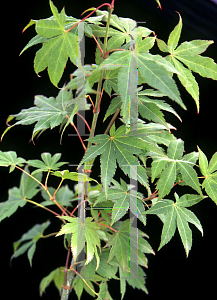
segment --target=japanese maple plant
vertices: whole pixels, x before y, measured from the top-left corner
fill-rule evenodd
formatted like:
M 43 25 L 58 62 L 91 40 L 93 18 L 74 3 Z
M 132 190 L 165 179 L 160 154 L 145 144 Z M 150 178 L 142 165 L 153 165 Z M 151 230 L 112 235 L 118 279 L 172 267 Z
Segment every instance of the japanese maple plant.
M 31 266 L 38 241 L 43 237 L 58 238 L 56 242 L 62 241 L 66 251 L 62 266 L 54 270 L 50 267 L 50 274 L 43 278 L 40 284 L 40 295 L 53 280 L 62 299 L 68 299 L 73 289 L 79 300 L 84 290 L 97 299 L 112 299 L 108 287 L 108 280 L 119 280 L 121 299 L 125 299 L 126 283 L 133 287 L 148 293 L 145 282 L 146 276 L 144 269 L 147 265 L 147 255 L 153 255 L 154 251 L 148 241 L 145 231 L 147 215 L 156 214 L 163 223 L 159 250 L 170 241 L 177 228 L 187 257 L 192 246 L 192 232 L 188 223 L 193 223 L 203 236 L 203 229 L 199 220 L 189 208 L 208 197 L 217 203 L 217 151 L 209 162 L 200 148 L 195 146 L 195 152 L 184 153 L 184 142 L 173 134 L 174 127 L 165 120 L 163 111 L 169 112 L 182 120 L 172 106 L 172 99 L 186 111 L 186 107 L 180 96 L 176 81 L 180 82 L 195 101 L 199 114 L 199 88 L 193 72 L 217 81 L 217 65 L 211 58 L 200 55 L 214 42 L 210 40 L 193 40 L 179 44 L 182 27 L 182 17 L 177 13 L 178 23 L 170 34 L 166 43 L 157 36 L 154 31 L 139 24 L 133 19 L 121 17 L 113 14 L 115 1 L 85 10 L 86 17 L 79 19 L 66 15 L 64 7 L 59 13 L 53 2 L 49 0 L 52 17 L 39 20 L 31 20 L 24 30 L 31 26 L 35 26 L 36 34 L 20 53 L 37 44 L 43 44 L 34 57 L 34 68 L 36 75 L 47 69 L 50 81 L 58 90 L 57 97 L 35 96 L 34 105 L 8 117 L 7 122 L 8 126 L 1 137 L 13 126 L 34 124 L 32 140 L 46 130 L 60 125 L 61 138 L 67 127 L 71 125 L 81 142 L 84 150 L 84 156 L 72 173 L 66 167 L 67 163 L 61 161 L 61 154 L 41 153 L 41 159 L 24 160 L 13 151 L 0 151 L 0 166 L 9 167 L 9 172 L 16 171 L 21 173 L 20 186 L 11 188 L 8 194 L 8 200 L 0 203 L 0 222 L 10 216 L 27 203 L 31 203 L 39 209 L 45 209 L 53 218 L 31 228 L 13 244 L 14 250 L 13 258 L 26 252 Z M 84 37 L 91 40 L 96 47 L 95 61 L 84 63 L 82 51 Z M 105 95 L 108 94 L 110 102 L 104 118 L 108 126 L 99 134 L 95 134 L 97 127 L 99 133 L 102 127 L 98 119 Z M 73 69 L 68 82 L 60 87 L 59 83 L 63 75 L 68 59 Z M 59 224 L 59 232 L 49 232 L 49 224 L 58 218 Z M 85 123 L 89 133 L 88 138 L 83 138 L 79 128 L 81 121 Z M 91 176 L 91 171 L 94 164 L 100 162 L 100 176 Z M 92 124 L 88 124 L 84 114 L 86 110 L 92 111 Z M 55 187 L 49 186 L 49 178 L 58 177 L 59 185 Z M 177 193 L 178 186 L 184 189 L 190 186 L 191 194 Z M 161 54 L 153 55 L 150 51 L 155 44 Z M 73 191 L 68 188 L 67 182 L 74 182 Z M 42 201 L 32 200 L 40 192 Z M 78 120 L 75 126 L 75 116 Z

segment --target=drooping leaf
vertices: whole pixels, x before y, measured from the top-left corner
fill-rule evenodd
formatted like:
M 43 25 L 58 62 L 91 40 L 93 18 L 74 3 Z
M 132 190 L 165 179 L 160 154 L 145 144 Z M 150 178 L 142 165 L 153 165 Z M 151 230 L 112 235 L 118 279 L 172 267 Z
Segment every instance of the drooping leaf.
M 10 217 L 19 207 L 23 207 L 26 203 L 26 199 L 30 199 L 36 195 L 39 191 L 38 187 L 39 183 L 24 173 L 22 173 L 20 184 L 19 188 L 15 187 L 14 187 L 8 191 L 9 196 L 7 201 L 3 202 L 0 203 L 0 221 L 1 221 L 7 217 Z M 38 181 L 40 181 L 42 177 L 42 173 L 39 173 L 34 176 Z M 24 171 L 28 171 L 27 167 Z
M 197 195 L 183 195 L 181 198 L 175 193 L 176 202 L 166 199 L 158 201 L 152 205 L 150 209 L 145 212 L 145 214 L 155 214 L 159 216 L 159 217 L 164 216 L 164 223 L 162 232 L 161 237 L 161 241 L 158 251 L 171 240 L 174 235 L 177 227 L 184 247 L 185 248 L 186 256 L 188 256 L 190 250 L 192 245 L 192 233 L 188 223 L 189 222 L 196 226 L 203 236 L 203 229 L 200 222 L 194 213 L 184 207 L 185 206 L 190 206 L 198 202 L 203 198 Z M 190 202 L 192 198 L 192 203 Z
M 181 75 L 181 77 L 178 73 L 178 77 L 180 81 L 185 88 L 191 95 L 195 101 L 197 108 L 197 112 L 199 112 L 199 88 L 198 84 L 195 79 L 195 78 L 192 73 L 189 69 L 184 67 L 178 60 L 173 58 L 172 62 L 173 60 L 174 65 Z
M 160 109 L 156 104 L 148 100 L 150 99 L 144 96 L 140 96 L 139 99 L 139 103 L 138 108 L 139 112 L 143 118 L 153 121 L 157 123 L 160 123 L 167 127 L 167 123 L 165 121 L 164 116 Z
M 8 192 L 9 196 L 7 201 L 3 202 L 0 203 L 0 221 L 1 221 L 7 217 L 10 217 L 18 208 L 19 207 L 23 207 L 26 203 L 21 194 L 19 189 L 15 187 L 11 189 L 10 188 Z
M 97 261 L 97 269 L 99 265 L 99 257 L 97 249 L 98 246 L 99 250 L 101 246 L 100 244 L 100 240 L 96 232 L 96 231 L 100 229 L 99 225 L 91 221 L 94 219 L 88 216 L 85 220 L 85 224 L 82 223 L 80 218 L 64 217 L 60 217 L 70 222 L 65 225 L 64 225 L 56 236 L 59 236 L 63 234 L 67 234 L 72 233 L 71 247 L 74 259 L 75 262 L 77 258 L 80 252 L 81 252 L 85 245 L 85 241 L 86 239 L 87 251 L 87 258 L 85 264 L 87 264 L 93 259 L 94 255 L 94 253 Z
M 54 270 L 49 274 L 46 276 L 41 280 L 39 289 L 40 291 L 40 297 L 44 293 L 46 289 L 50 284 L 53 280 L 55 284 L 55 285 L 59 291 L 59 294 L 61 294 L 62 286 L 63 281 L 64 283 L 64 267 L 61 267 Z
M 37 134 L 49 128 L 52 129 L 60 124 L 61 127 L 68 121 L 69 115 L 72 123 L 75 114 L 80 110 L 84 109 L 89 109 L 90 105 L 86 105 L 86 100 L 83 98 L 80 100 L 78 96 L 74 99 L 71 91 L 67 91 L 67 89 L 63 87 L 56 98 L 52 97 L 48 98 L 44 96 L 40 95 L 36 96 L 34 102 L 35 106 L 28 109 L 23 109 L 19 114 L 11 115 L 9 121 L 15 117 L 17 122 L 10 127 L 17 125 L 27 125 L 31 124 L 36 123 L 33 130 L 32 139 Z M 77 103 L 82 100 L 85 105 Z M 7 128 L 5 132 L 8 130 Z
M 138 63 L 139 71 L 144 81 L 144 82 L 157 89 L 165 95 L 166 95 L 173 100 L 179 104 L 182 108 L 186 109 L 186 108 L 182 101 L 180 97 L 179 92 L 174 80 L 171 78 L 168 72 L 165 67 L 166 67 L 166 63 L 164 66 L 151 58 L 150 58 L 149 54 L 145 53 L 139 53 L 138 56 Z
M 145 234 L 139 230 L 138 231 L 139 236 L 138 239 L 138 249 L 137 247 L 134 243 L 130 243 L 129 240 L 129 221 L 127 220 L 123 222 L 121 222 L 121 224 L 120 229 L 115 234 L 111 235 L 106 245 L 106 247 L 112 246 L 111 250 L 109 255 L 108 262 L 111 261 L 114 256 L 115 256 L 121 268 L 124 272 L 128 270 L 129 264 L 129 250 L 135 252 L 134 254 L 138 253 L 139 254 L 135 256 L 136 261 L 132 262 L 137 263 L 137 258 L 138 260 L 138 265 L 146 266 L 147 268 L 147 260 L 144 254 L 143 253 L 147 251 L 140 245 L 142 244 L 144 239 L 141 237 Z M 137 236 L 137 228 L 132 227 L 131 226 L 130 231 L 133 235 Z M 131 252 L 131 261 L 132 261 L 132 257 L 134 257 Z
M 124 286 L 126 286 L 126 282 L 135 289 L 135 288 L 140 289 L 147 294 L 148 294 L 148 291 L 146 287 L 146 280 L 145 282 L 146 275 L 143 269 L 139 266 L 138 267 L 138 271 L 136 275 L 137 276 L 132 276 L 131 273 L 129 275 L 129 271 L 122 272 L 121 268 L 119 268 L 120 277 L 121 281 L 121 285 L 122 289 L 121 288 L 122 298 L 120 299 L 124 299 L 124 293 L 125 291 Z
M 182 84 L 194 99 L 197 107 L 197 112 L 199 112 L 199 88 L 197 83 L 191 71 L 198 73 L 202 76 L 205 77 L 211 78 L 215 80 L 217 79 L 217 65 L 212 59 L 208 57 L 204 57 L 198 54 L 203 53 L 207 48 L 207 47 L 213 43 L 213 41 L 201 40 L 195 40 L 188 42 L 183 42 L 177 47 L 180 38 L 182 27 L 182 20 L 179 14 L 179 20 L 178 24 L 171 33 L 168 39 L 167 46 L 164 41 L 157 39 L 158 46 L 161 51 L 171 53 L 166 58 L 166 60 L 171 62 L 175 67 L 180 74 L 178 74 L 178 78 Z M 181 62 L 187 66 L 186 68 L 180 63 Z
M 23 233 L 22 237 L 13 244 L 14 249 L 14 253 L 11 258 L 12 261 L 12 259 L 21 255 L 28 250 L 28 252 L 27 253 L 30 264 L 31 267 L 32 265 L 32 259 L 36 248 L 36 244 L 38 240 L 42 237 L 44 232 L 49 225 L 50 225 L 50 221 L 48 221 L 46 222 L 41 224 L 37 224 L 35 225 L 28 231 L 24 234 Z M 20 244 L 24 242 L 24 244 Z

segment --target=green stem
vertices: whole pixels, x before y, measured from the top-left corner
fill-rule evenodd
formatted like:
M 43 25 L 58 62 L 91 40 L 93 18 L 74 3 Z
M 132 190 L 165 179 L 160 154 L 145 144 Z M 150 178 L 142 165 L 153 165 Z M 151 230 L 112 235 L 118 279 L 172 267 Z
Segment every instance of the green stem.
M 40 184 L 45 191 L 46 191 L 50 198 L 52 198 L 52 197 L 48 190 L 47 191 L 47 187 L 44 185 L 38 180 L 29 173 L 24 170 L 16 165 L 15 167 L 23 172 L 34 180 L 39 184 Z
M 99 111 L 100 100 L 102 84 L 103 76 L 103 71 L 102 69 L 98 83 L 96 100 L 95 104 L 95 108 L 92 122 L 91 129 L 89 137 L 93 137 L 95 132 L 98 117 Z M 80 209 L 78 213 L 78 217 L 82 220 L 84 220 L 83 211 L 84 213 L 85 207 L 85 201 L 84 201 L 87 195 L 88 186 L 88 182 L 85 182 L 85 184 L 83 187 L 82 192 L 81 205 Z M 104 40 L 103 54 L 105 54 L 106 53 L 108 34 L 109 27 L 111 16 L 113 9 L 113 5 L 109 7 L 109 14 L 107 23 L 106 28 L 106 34 Z M 74 276 L 74 272 L 78 274 L 80 277 L 80 273 L 79 275 L 76 270 L 73 269 L 68 272 L 67 277 L 65 281 L 67 286 L 71 287 L 73 280 Z M 94 159 L 87 163 L 86 163 L 84 168 L 88 177 L 90 174 Z M 68 300 L 69 295 L 70 291 L 67 289 L 63 289 L 62 292 L 61 296 L 61 300 Z M 89 149 L 92 143 L 88 141 L 87 149 Z M 74 259 L 72 256 L 72 261 L 71 265 L 74 263 Z M 114 0 L 112 2 L 112 4 L 114 4 Z
M 37 206 L 46 210 L 52 213 L 57 216 L 61 216 L 59 214 L 42 205 L 34 201 L 27 199 L 24 200 L 26 201 Z
M 93 137 L 95 133 L 96 126 L 99 112 L 100 99 L 102 84 L 104 70 L 102 70 L 99 78 L 97 90 L 97 94 L 96 98 L 95 109 L 92 122 L 90 135 L 89 138 Z M 113 7 L 111 7 L 108 9 L 109 13 L 108 18 L 106 26 L 106 33 L 104 39 L 103 51 L 103 55 L 105 55 L 107 47 L 108 34 L 110 23 L 111 16 L 113 11 Z M 95 158 L 86 163 L 84 168 L 87 172 L 87 170 L 90 172 L 92 168 Z M 90 142 L 92 141 L 88 141 L 87 149 L 89 149 L 92 143 Z M 101 60 L 104 60 L 104 56 L 103 59 Z

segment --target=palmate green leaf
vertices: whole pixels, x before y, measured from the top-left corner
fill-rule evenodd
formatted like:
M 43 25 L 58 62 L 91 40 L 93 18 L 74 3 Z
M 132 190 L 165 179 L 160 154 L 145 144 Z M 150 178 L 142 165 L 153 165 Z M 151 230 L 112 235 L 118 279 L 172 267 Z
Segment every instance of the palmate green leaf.
M 41 95 L 35 96 L 34 104 L 35 106 L 28 109 L 24 109 L 18 114 L 12 115 L 13 118 L 16 118 L 16 123 L 11 126 L 20 125 L 27 125 L 31 124 L 36 123 L 33 130 L 32 138 L 39 132 L 45 130 L 49 128 L 52 129 L 57 126 L 67 121 L 66 115 L 71 114 L 71 110 L 74 106 L 76 100 L 73 100 L 72 93 L 66 90 L 67 89 L 62 89 L 56 98 L 52 97 L 48 98 Z
M 17 165 L 21 167 L 22 167 L 25 162 L 26 162 L 25 159 L 21 158 L 22 157 L 17 157 L 17 156 L 16 152 L 12 151 L 5 152 L 1 151 L 0 152 L 0 166 L 2 166 L 6 167 L 10 166 L 10 168 L 9 172 L 12 172 L 15 168 L 16 164 Z
M 27 175 L 28 174 L 22 173 L 20 184 L 19 188 L 15 187 L 14 187 L 8 191 L 8 200 L 0 203 L 0 221 L 1 221 L 7 217 L 9 217 L 14 213 L 16 212 L 19 207 L 23 207 L 27 202 L 26 199 L 31 199 L 40 191 L 38 188 L 39 184 L 36 180 L 41 181 L 42 175 L 43 174 L 39 173 L 34 176 L 35 180 Z M 28 168 L 25 168 L 25 171 L 28 172 Z
M 56 87 L 59 82 L 61 78 L 69 56 L 72 63 L 77 66 L 77 56 L 78 58 L 77 52 L 81 50 L 77 50 L 79 47 L 77 43 L 77 36 L 71 32 L 64 33 L 60 34 L 60 31 L 56 37 L 52 37 L 43 43 L 43 45 L 41 49 L 37 51 L 34 61 L 34 69 L 37 74 L 47 68 L 48 68 L 48 73 L 51 81 Z M 48 21 L 51 22 L 52 20 Z
M 145 226 L 146 222 L 146 217 L 142 214 L 145 210 L 144 205 L 140 200 L 140 197 L 133 190 L 129 190 L 128 186 L 125 187 L 121 186 L 121 187 L 117 189 L 113 188 L 109 188 L 107 198 L 105 196 L 105 192 L 100 194 L 96 201 L 94 202 L 94 206 L 96 209 L 96 205 L 100 210 L 99 203 L 105 203 L 103 207 L 110 207 L 108 200 L 112 200 L 114 204 L 111 205 L 112 211 L 112 216 L 111 225 L 118 221 L 121 217 L 122 218 L 128 211 L 129 208 L 134 215 L 134 216 L 138 218 Z M 111 181 L 114 183 L 114 180 Z
M 83 224 L 80 218 L 64 217 L 60 217 L 70 222 L 63 226 L 59 232 L 56 236 L 59 236 L 63 234 L 67 234 L 72 233 L 71 247 L 74 259 L 75 262 L 77 258 L 80 252 L 81 252 L 85 245 L 85 241 L 86 239 L 87 251 L 87 256 L 86 260 L 85 265 L 89 263 L 93 258 L 95 253 L 95 256 L 97 261 L 97 265 L 96 270 L 98 267 L 100 262 L 98 253 L 97 248 L 101 249 L 100 240 L 98 235 L 97 232 L 100 228 L 98 224 L 92 222 L 93 218 L 89 217 L 88 216 L 85 220 L 85 224 Z
M 184 149 L 183 141 L 180 139 L 171 141 L 169 145 L 167 152 L 167 157 L 158 154 L 153 157 L 154 159 L 152 163 L 152 167 L 153 171 L 154 179 L 162 172 L 161 176 L 157 183 L 157 187 L 159 190 L 159 199 L 163 198 L 163 197 L 169 193 L 173 186 L 175 182 L 177 176 L 181 171 L 182 178 L 185 182 L 185 185 L 189 185 L 191 187 L 195 190 L 203 197 L 200 186 L 196 171 L 193 168 L 194 165 L 198 157 L 199 154 L 191 153 L 182 157 Z M 168 162 L 165 165 L 164 161 Z
M 69 57 L 73 64 L 77 66 L 77 63 L 80 65 L 80 61 L 77 62 L 77 58 L 78 56 L 80 59 L 80 51 L 78 43 L 76 34 L 77 28 L 67 32 L 68 26 L 72 25 L 67 23 L 72 20 L 65 15 L 65 11 L 64 7 L 59 15 L 57 8 L 54 5 L 52 1 L 50 1 L 50 5 L 53 17 L 47 19 L 43 19 L 38 21 L 34 21 L 29 25 L 36 24 L 35 28 L 37 33 L 37 35 L 29 41 L 29 42 L 20 53 L 21 54 L 30 47 L 39 43 L 43 43 L 42 48 L 37 51 L 34 61 L 34 67 L 36 74 L 37 74 L 47 68 L 48 68 L 48 72 L 51 82 L 56 86 L 57 86 L 61 78 L 68 59 Z M 85 31 L 90 34 L 91 30 L 87 24 L 85 24 Z M 77 19 L 73 18 L 74 23 Z
M 122 270 L 125 271 L 129 266 L 129 245 L 130 247 L 130 251 L 134 251 L 134 252 L 139 254 L 135 256 L 138 258 L 138 264 L 147 267 L 147 260 L 144 254 L 142 254 L 147 252 L 147 248 L 146 247 L 144 248 L 143 240 L 144 233 L 139 230 L 138 231 L 138 247 L 137 249 L 137 245 L 133 243 L 129 243 L 130 231 L 137 236 L 137 228 L 135 228 L 131 227 L 129 230 L 129 220 L 125 220 L 127 221 L 122 222 L 120 227 L 116 233 L 110 236 L 108 241 L 105 246 L 106 248 L 112 246 L 110 252 L 108 259 L 109 263 L 113 258 L 115 256 Z M 144 244 L 147 245 L 148 243 Z M 149 244 L 148 249 L 150 246 Z M 153 249 L 152 252 L 153 254 Z
M 140 183 L 147 187 L 148 187 L 147 175 L 144 168 L 140 165 L 138 159 L 132 154 L 137 154 L 141 153 L 141 149 L 145 148 L 145 144 L 142 140 L 135 137 L 133 139 L 129 136 L 125 136 L 125 126 L 120 126 L 113 137 L 109 137 L 108 135 L 98 135 L 89 139 L 93 143 L 97 143 L 97 145 L 91 146 L 86 152 L 79 166 L 84 163 L 101 154 L 100 162 L 101 160 L 101 180 L 105 189 L 106 196 L 107 194 L 108 186 L 111 180 L 115 173 L 116 167 L 116 160 L 117 160 L 119 167 L 123 170 L 125 174 L 136 180 L 138 179 Z M 103 166 L 105 168 L 103 171 Z M 111 166 L 111 169 L 108 167 Z
M 128 271 L 123 272 L 121 268 L 119 268 L 119 271 L 121 283 L 121 290 L 122 298 L 120 299 L 124 299 L 124 295 L 126 290 L 126 282 L 135 289 L 135 288 L 140 289 L 146 293 L 147 295 L 148 293 L 148 291 L 145 285 L 146 284 L 145 279 L 146 275 L 143 269 L 139 266 L 138 267 L 138 276 L 137 274 L 135 279 L 132 275 L 131 277 Z
M 49 274 L 46 276 L 41 280 L 39 288 L 40 292 L 40 297 L 44 293 L 46 289 L 50 284 L 53 281 L 56 287 L 59 291 L 59 294 L 61 294 L 62 286 L 63 281 L 64 283 L 64 267 L 59 267 L 54 270 Z
M 34 174 L 42 171 L 46 172 L 47 171 L 54 170 L 58 170 L 60 166 L 61 166 L 68 163 L 66 162 L 56 162 L 60 159 L 61 155 L 62 154 L 58 153 L 54 154 L 52 158 L 50 153 L 42 153 L 41 156 L 43 161 L 37 160 L 29 160 L 27 161 L 28 165 L 34 167 L 38 169 L 31 174 Z
M 179 14 L 179 20 L 178 24 L 171 33 L 168 40 L 167 46 L 164 41 L 157 39 L 157 43 L 160 50 L 164 52 L 168 52 L 171 54 L 165 58 L 172 63 L 180 74 L 178 74 L 178 78 L 182 84 L 195 101 L 197 108 L 197 112 L 199 112 L 199 88 L 197 83 L 191 71 L 198 73 L 202 76 L 205 77 L 211 78 L 215 80 L 217 79 L 217 65 L 211 58 L 207 57 L 200 56 L 199 54 L 203 53 L 207 48 L 207 47 L 213 43 L 213 41 L 201 40 L 195 40 L 188 42 L 183 42 L 177 47 L 180 38 L 182 27 L 182 20 Z M 183 66 L 180 62 L 184 63 L 187 67 L 187 68 Z
M 108 28 L 110 29 L 108 30 L 113 29 L 113 33 L 112 35 L 113 36 L 108 39 L 107 47 L 107 51 L 109 50 L 116 49 L 120 48 L 123 44 L 124 42 L 128 43 L 131 41 L 131 37 L 135 40 L 141 41 L 142 42 L 138 44 L 140 49 L 140 45 L 143 51 L 148 51 L 153 45 L 155 37 L 148 38 L 148 40 L 142 41 L 142 37 L 147 37 L 151 33 L 153 32 L 149 29 L 141 26 L 137 27 L 136 21 L 128 18 L 122 18 L 112 14 L 111 16 L 110 23 L 113 27 L 117 28 L 117 31 L 112 28 Z M 99 11 L 99 9 L 96 13 L 103 16 L 103 21 L 107 21 L 108 17 L 108 11 Z M 95 36 L 105 36 L 105 28 L 100 27 L 100 30 L 104 33 L 100 35 L 99 29 L 98 30 L 94 32 Z M 110 32 L 109 31 L 109 36 L 111 35 Z
M 110 278 L 118 279 L 118 277 L 114 274 L 116 274 L 118 269 L 117 262 L 115 258 L 113 259 L 108 263 L 108 259 L 110 252 L 107 250 L 109 249 L 104 249 L 100 255 L 100 264 L 98 270 L 97 268 L 97 273 L 101 276 L 105 278 L 111 279 Z M 93 267 L 97 266 L 96 265 L 96 261 L 93 261 L 95 263 Z M 95 258 L 93 259 L 95 260 Z
M 162 93 L 170 98 L 179 104 L 182 108 L 186 109 L 186 108 L 182 101 L 180 97 L 179 92 L 174 80 L 171 78 L 166 68 L 167 68 L 166 62 L 163 66 L 161 62 L 162 58 L 162 56 L 159 62 L 158 60 L 155 61 L 150 54 L 146 53 L 139 53 L 138 56 L 138 63 L 139 71 L 144 81 L 144 82 L 157 89 Z
M 11 128 L 16 125 L 27 125 L 37 122 L 33 129 L 32 140 L 37 135 L 49 128 L 52 129 L 60 124 L 60 129 L 62 131 L 61 138 L 63 134 L 66 127 L 69 123 L 69 119 L 73 123 L 73 118 L 76 113 L 80 110 L 84 110 L 89 109 L 90 105 L 86 103 L 86 100 L 82 97 L 78 96 L 78 97 L 72 100 L 72 92 L 67 90 L 66 88 L 62 88 L 55 100 L 53 97 L 47 98 L 44 96 L 36 96 L 34 102 L 35 106 L 28 109 L 24 109 L 18 114 L 9 116 L 8 121 L 9 122 L 14 118 L 16 118 L 17 122 L 11 126 L 6 129 L 2 136 L 8 131 L 8 128 Z M 65 125 L 64 129 L 62 129 L 64 124 Z
M 112 89 L 113 90 L 118 93 L 118 81 L 117 76 L 118 78 L 118 73 L 121 67 L 120 67 L 113 70 L 104 71 L 104 78 L 105 80 L 103 84 L 103 87 L 106 93 L 110 96 L 111 96 Z M 114 99 L 113 97 L 112 101 Z
M 23 198 L 21 194 L 19 189 L 17 187 L 13 187 L 15 188 L 9 189 L 8 194 L 8 200 L 0 203 L 0 221 L 1 221 L 7 217 L 9 217 L 20 207 L 22 207 L 27 203 Z
M 113 299 L 110 294 L 108 290 L 108 286 L 106 282 L 101 282 L 99 286 L 99 291 L 98 296 L 96 300 L 110 299 L 113 300 Z
M 197 195 L 184 195 L 180 198 L 175 192 L 176 204 L 171 200 L 165 199 L 158 201 L 154 204 L 153 204 L 151 208 L 144 213 L 147 214 L 155 214 L 159 216 L 163 214 L 164 216 L 164 223 L 162 232 L 161 237 L 161 241 L 158 251 L 171 240 L 174 235 L 177 227 L 184 247 L 185 248 L 186 256 L 188 256 L 190 250 L 192 245 L 192 233 L 188 223 L 189 222 L 196 226 L 203 236 L 203 229 L 200 222 L 194 213 L 184 207 L 185 206 L 190 206 L 196 204 L 204 198 Z
M 81 296 L 84 290 L 85 289 L 87 293 L 91 295 L 93 297 L 95 297 L 95 294 L 92 292 L 95 291 L 94 285 L 93 285 L 92 281 L 87 278 L 89 277 L 93 277 L 93 276 L 87 276 L 85 277 L 86 273 L 86 268 L 88 268 L 89 267 L 85 266 L 85 272 L 84 269 L 81 270 L 80 275 L 85 279 L 85 283 L 78 274 L 73 280 L 72 284 L 72 288 L 74 289 L 79 300 L 81 299 Z M 99 281 L 99 279 L 95 277 L 97 277 L 97 275 L 94 275 L 94 280 L 93 278 L 94 281 Z M 90 286 L 92 289 L 92 290 L 89 288 Z
M 36 248 L 36 244 L 38 240 L 42 237 L 44 232 L 49 225 L 50 225 L 50 221 L 48 221 L 46 222 L 41 224 L 37 224 L 35 225 L 28 231 L 24 234 L 23 234 L 21 238 L 15 242 L 14 242 L 13 246 L 14 250 L 14 254 L 12 255 L 11 260 L 21 255 L 28 250 L 27 254 L 30 264 L 31 267 L 32 265 L 32 259 Z M 21 243 L 26 242 L 23 244 Z

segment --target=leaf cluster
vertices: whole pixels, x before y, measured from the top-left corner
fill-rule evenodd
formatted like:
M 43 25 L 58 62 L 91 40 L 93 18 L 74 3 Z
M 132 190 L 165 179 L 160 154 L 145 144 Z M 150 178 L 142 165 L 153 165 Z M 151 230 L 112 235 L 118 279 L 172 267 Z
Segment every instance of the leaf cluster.
M 133 226 L 134 221 L 139 221 L 142 229 L 146 226 L 148 215 L 155 214 L 161 219 L 163 226 L 159 250 L 171 240 L 177 228 L 187 257 L 192 246 L 192 233 L 189 223 L 193 224 L 203 235 L 203 229 L 199 220 L 193 212 L 187 208 L 209 197 L 217 204 L 217 154 L 215 153 L 209 163 L 206 156 L 198 146 L 198 151 L 185 153 L 184 142 L 172 133 L 175 128 L 165 120 L 164 111 L 171 113 L 181 121 L 180 117 L 172 106 L 171 100 L 187 110 L 176 84 L 177 78 L 192 97 L 199 113 L 199 88 L 193 73 L 216 80 L 217 76 L 217 64 L 210 58 L 201 55 L 214 41 L 195 40 L 179 44 L 182 27 L 182 19 L 180 15 L 178 23 L 169 35 L 167 43 L 157 37 L 154 31 L 142 26 L 138 26 L 134 19 L 119 17 L 113 13 L 113 4 L 104 3 L 109 11 L 92 8 L 90 14 L 82 20 L 66 15 L 64 7 L 59 13 L 53 2 L 49 0 L 52 16 L 46 19 L 31 20 L 24 30 L 34 25 L 36 34 L 22 50 L 21 54 L 34 45 L 43 44 L 34 57 L 34 70 L 37 75 L 46 69 L 52 84 L 58 87 L 69 59 L 73 65 L 73 71 L 68 82 L 63 85 L 56 97 L 35 96 L 34 106 L 8 117 L 7 122 L 16 121 L 4 131 L 2 138 L 9 129 L 17 125 L 34 125 L 32 139 L 46 130 L 60 126 L 61 138 L 69 124 L 76 130 L 84 148 L 84 155 L 76 171 L 70 171 L 62 167 L 68 162 L 62 162 L 60 152 L 53 155 L 46 152 L 41 154 L 41 159 L 24 160 L 13 151 L 0 151 L 0 166 L 9 167 L 9 173 L 17 169 L 22 171 L 20 186 L 10 189 L 8 200 L 0 203 L 0 221 L 12 215 L 18 208 L 23 206 L 28 202 L 55 215 L 60 228 L 59 233 L 50 233 L 46 236 L 62 236 L 64 246 L 68 252 L 65 267 L 59 267 L 42 279 L 40 286 L 40 296 L 53 280 L 61 295 L 74 288 L 79 300 L 84 290 L 97 299 L 112 299 L 108 289 L 108 280 L 119 280 L 122 300 L 126 292 L 126 283 L 147 293 L 144 268 L 148 266 L 147 254 L 156 254 L 148 242 L 148 237 L 143 230 Z M 12 258 L 17 257 L 26 252 L 31 266 L 37 243 L 42 237 L 51 221 L 47 221 L 42 224 L 37 224 L 24 234 L 14 244 L 14 253 Z M 92 104 L 93 118 L 91 127 L 83 120 L 90 131 L 90 137 L 84 142 L 74 123 L 74 116 L 82 110 L 90 110 Z M 81 53 L 81 41 L 84 35 L 92 39 L 96 46 L 95 59 L 94 64 L 82 64 Z M 103 120 L 111 119 L 105 132 L 95 135 L 103 90 L 111 99 Z M 97 158 L 100 163 L 100 182 L 90 176 L 92 167 Z M 187 186 L 193 192 L 180 196 L 174 191 L 176 187 Z M 56 188 L 50 185 L 50 176 L 55 176 L 60 182 Z M 165 56 L 150 53 L 155 44 Z M 118 127 L 115 121 L 119 113 L 122 125 Z M 71 274 L 75 275 L 69 287 L 67 283 Z M 121 171 L 118 181 L 116 178 L 117 170 Z M 69 259 L 70 252 L 73 258 L 70 266 Z M 95 96 L 95 103 L 89 95 Z M 91 105 L 87 103 L 87 99 L 91 100 Z M 130 213 L 130 222 L 126 218 Z M 63 181 L 70 183 L 63 186 Z M 73 182 L 73 189 L 69 188 Z M 81 259 L 83 253 L 86 257 Z

